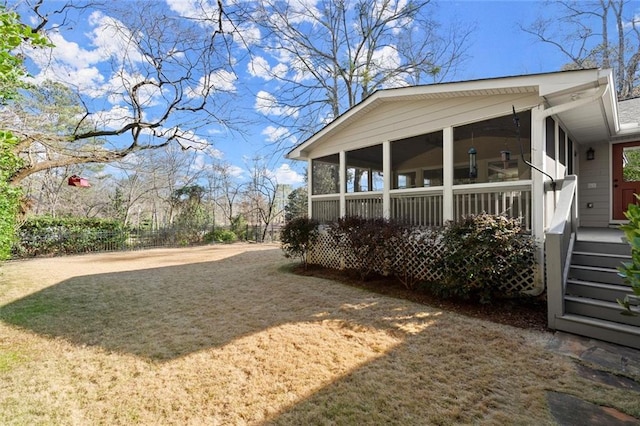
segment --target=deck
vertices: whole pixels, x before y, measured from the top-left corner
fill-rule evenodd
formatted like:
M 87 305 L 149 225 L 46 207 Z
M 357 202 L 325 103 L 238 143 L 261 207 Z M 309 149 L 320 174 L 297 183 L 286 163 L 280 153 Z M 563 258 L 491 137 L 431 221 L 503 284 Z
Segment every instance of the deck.
M 577 240 L 582 241 L 605 242 L 616 243 L 627 242 L 623 232 L 617 228 L 602 228 L 580 227 L 577 232 Z

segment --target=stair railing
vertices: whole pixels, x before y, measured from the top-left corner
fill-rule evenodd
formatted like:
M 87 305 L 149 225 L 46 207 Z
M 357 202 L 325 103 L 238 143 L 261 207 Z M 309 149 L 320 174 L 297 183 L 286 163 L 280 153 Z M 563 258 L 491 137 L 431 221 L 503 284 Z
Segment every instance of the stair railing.
M 577 175 L 571 175 L 564 178 L 552 220 L 548 229 L 545 234 L 545 251 L 547 294 L 548 325 L 550 329 L 555 329 L 555 319 L 564 315 L 564 297 L 572 250 L 575 240 L 577 225 L 577 206 L 576 202 L 577 184 Z

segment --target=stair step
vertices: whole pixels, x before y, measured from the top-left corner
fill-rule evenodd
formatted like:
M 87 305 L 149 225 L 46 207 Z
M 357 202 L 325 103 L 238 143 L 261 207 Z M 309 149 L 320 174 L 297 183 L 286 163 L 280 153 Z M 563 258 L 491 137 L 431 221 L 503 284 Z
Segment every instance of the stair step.
M 585 241 L 577 240 L 574 245 L 574 251 L 583 252 L 610 254 L 630 255 L 631 249 L 628 243 L 611 243 L 603 242 Z
M 577 315 L 566 314 L 555 319 L 555 328 L 559 330 L 617 344 L 640 349 L 640 327 L 635 327 L 614 322 L 582 317 Z
M 619 285 L 624 285 L 622 277 L 618 274 L 618 270 L 614 268 L 609 268 L 592 266 L 578 265 L 574 265 L 572 264 L 569 271 L 568 278 L 583 281 L 598 282 Z
M 575 265 L 593 266 L 597 267 L 616 268 L 620 266 L 623 262 L 627 262 L 631 260 L 631 255 L 627 255 L 603 253 L 584 252 L 580 251 L 574 251 L 571 258 L 571 263 Z
M 615 302 L 605 301 L 583 297 L 566 295 L 564 299 L 565 303 L 565 312 L 568 314 L 573 314 L 591 318 L 600 319 L 612 322 L 624 324 L 631 326 L 640 327 L 640 315 L 636 316 L 631 316 L 620 314 L 624 310 Z
M 630 286 L 624 285 L 617 285 L 572 279 L 568 279 L 566 289 L 566 294 L 569 295 L 602 300 L 607 301 L 614 302 L 618 299 L 622 299 L 627 295 L 632 293 Z

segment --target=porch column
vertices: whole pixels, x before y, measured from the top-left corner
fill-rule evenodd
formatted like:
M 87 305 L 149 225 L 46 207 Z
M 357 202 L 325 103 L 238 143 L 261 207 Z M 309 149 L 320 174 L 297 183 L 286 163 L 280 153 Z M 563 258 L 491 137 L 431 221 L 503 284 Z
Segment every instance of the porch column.
M 531 168 L 532 190 L 532 233 L 536 240 L 540 242 L 544 241 L 544 237 L 545 219 L 548 201 L 551 201 L 546 199 L 544 187 L 545 179 L 545 175 Z M 539 106 L 531 109 L 531 162 L 542 170 L 547 172 L 543 159 L 545 148 L 545 121 L 546 117 L 543 106 Z M 540 207 L 538 203 L 543 203 Z
M 544 185 L 545 183 L 545 176 L 538 171 L 531 169 L 532 190 L 531 195 L 532 235 L 538 244 L 537 253 L 537 260 L 540 279 L 543 283 L 543 287 L 547 285 L 545 275 L 545 218 L 548 204 L 550 199 L 546 198 Z M 531 109 L 531 162 L 546 172 L 544 157 L 546 148 L 546 135 L 545 128 L 546 114 L 544 114 L 544 107 L 540 106 Z
M 307 169 L 307 180 L 308 178 L 307 189 L 308 207 L 307 218 L 313 218 L 312 211 L 313 211 L 312 207 L 313 183 L 313 159 L 308 159 Z
M 383 218 L 387 220 L 391 218 L 390 211 L 390 192 L 392 181 L 391 158 L 391 144 L 388 140 L 383 142 L 382 146 L 383 148 Z
M 340 151 L 339 156 L 339 161 L 340 165 L 339 172 L 339 182 L 340 186 L 339 197 L 339 217 L 344 218 L 346 215 L 346 196 L 345 198 L 346 190 L 346 151 Z
M 454 210 L 453 185 L 454 167 L 454 142 L 453 127 L 448 127 L 443 130 L 443 212 L 443 223 L 449 220 L 453 220 Z

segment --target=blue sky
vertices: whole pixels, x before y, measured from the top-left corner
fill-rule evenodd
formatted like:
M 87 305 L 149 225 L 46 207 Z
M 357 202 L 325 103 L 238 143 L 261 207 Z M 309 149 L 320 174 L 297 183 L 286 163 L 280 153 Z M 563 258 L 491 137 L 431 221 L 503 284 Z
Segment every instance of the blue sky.
M 466 20 L 475 21 L 477 28 L 471 40 L 472 46 L 469 52 L 471 56 L 460 76 L 461 79 L 473 79 L 556 71 L 566 60 L 552 48 L 541 43 L 534 42 L 531 36 L 522 32 L 517 24 L 533 22 L 544 9 L 543 1 L 478 1 L 446 1 L 442 3 L 444 8 L 455 10 Z
M 480 0 L 454 1 L 442 0 L 437 3 L 437 19 L 444 23 L 453 20 L 476 28 L 469 40 L 468 58 L 456 75 L 448 78 L 455 81 L 557 71 L 568 61 L 556 49 L 538 42 L 518 28 L 518 23 L 529 24 L 539 16 L 553 16 L 554 10 L 542 1 L 490 1 Z M 78 85 L 97 102 L 103 102 L 105 106 L 105 120 L 122 112 L 122 107 L 109 100 L 100 100 L 100 89 L 113 86 L 103 66 L 121 50 L 113 35 L 103 28 L 110 17 L 100 13 L 83 16 L 73 31 L 55 34 L 52 39 L 56 45 L 55 56 L 60 59 L 58 66 L 42 58 L 34 62 L 48 65 L 31 69 L 36 78 L 59 78 Z M 278 87 L 258 72 L 249 72 L 248 63 L 243 62 L 234 67 L 238 78 L 222 73 L 216 76 L 218 83 L 236 94 L 233 109 L 242 115 L 252 114 L 252 124 L 242 126 L 246 134 L 242 135 L 213 126 L 209 131 L 214 144 L 208 155 L 234 165 L 241 179 L 249 159 L 257 154 L 267 155 L 271 149 L 269 136 L 285 130 L 274 127 L 268 116 L 289 113 L 275 109 L 256 98 L 257 93 L 271 97 Z M 292 163 L 278 156 L 269 164 L 280 183 L 301 185 L 304 165 Z M 194 13 L 193 0 L 164 0 L 168 12 L 187 16 Z M 640 1 L 630 1 L 626 11 L 640 12 Z M 247 27 L 244 33 L 259 38 L 256 28 Z M 283 63 L 274 63 L 272 54 L 267 65 L 272 70 Z M 310 4 L 314 0 L 299 0 Z

